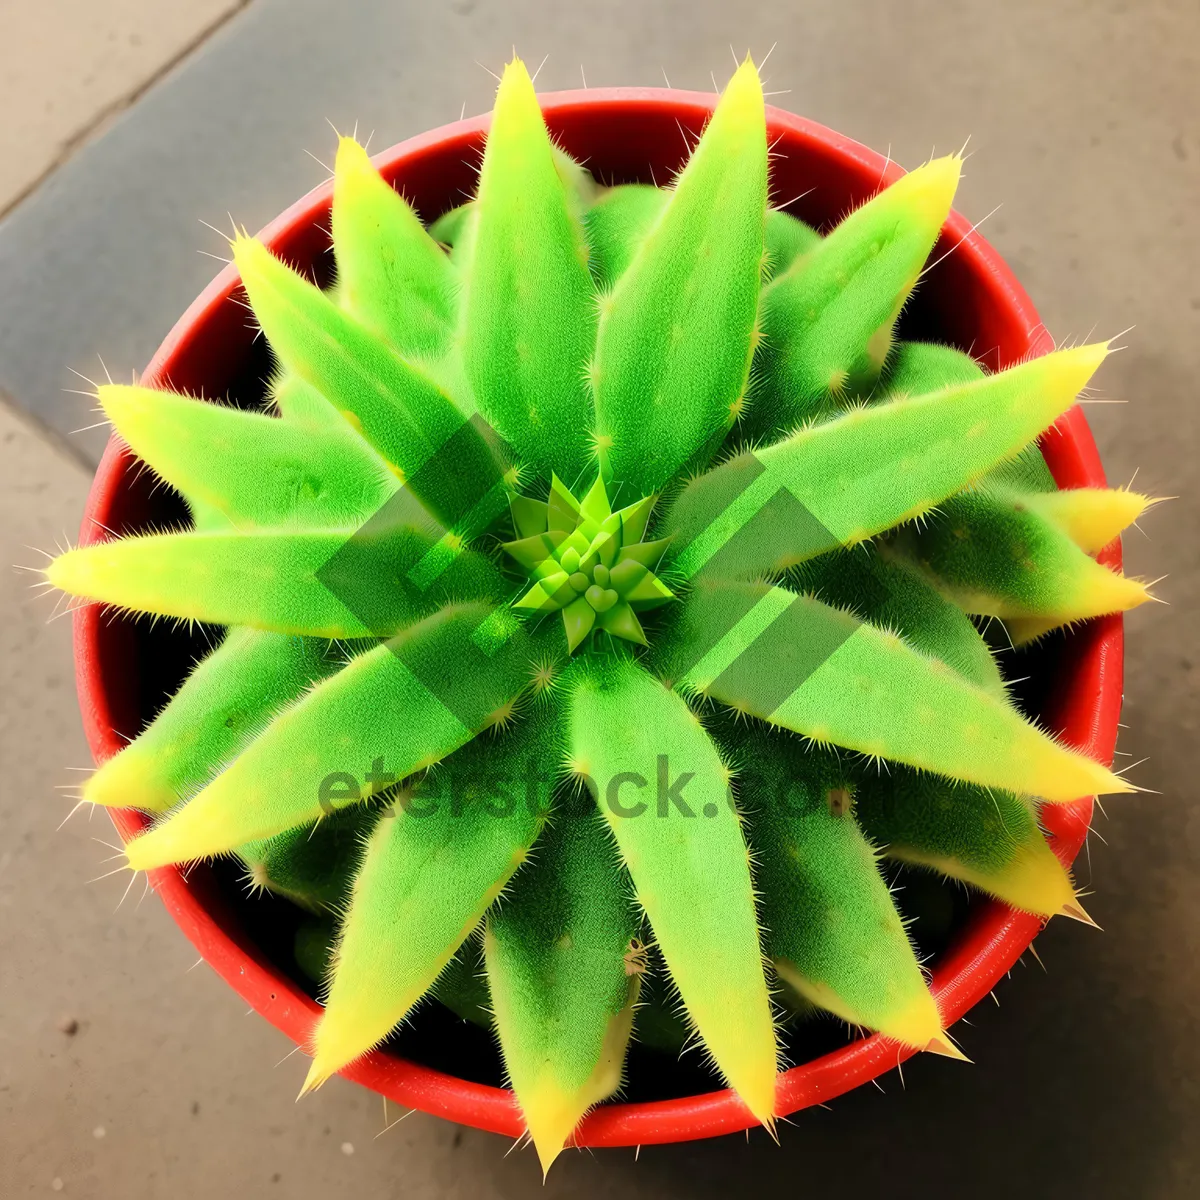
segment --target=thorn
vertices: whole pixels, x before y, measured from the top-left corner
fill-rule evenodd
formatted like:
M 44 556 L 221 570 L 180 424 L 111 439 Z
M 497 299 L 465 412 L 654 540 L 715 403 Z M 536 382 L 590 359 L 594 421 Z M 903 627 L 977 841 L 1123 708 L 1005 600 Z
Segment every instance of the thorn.
M 410 1109 L 397 1118 L 396 1120 L 389 1123 L 374 1136 L 373 1140 L 376 1140 L 391 1129 L 414 1114 L 415 1109 Z M 386 1097 L 385 1099 L 385 1120 L 386 1118 Z
M 119 911 L 132 888 L 137 876 L 138 872 L 132 872 L 126 889 L 114 910 L 114 914 Z
M 1046 968 L 1038 953 L 1034 944 L 1030 943 L 1028 949 L 1044 973 L 1048 973 Z
M 1102 927 L 1090 916 L 1076 897 L 1076 900 L 1063 906 L 1058 915 L 1065 916 L 1102 931 Z
M 325 170 L 331 177 L 334 173 L 330 167 L 314 154 L 306 149 L 304 152 L 306 154 L 325 169 Z
M 88 881 L 90 883 L 94 883 L 110 877 L 124 870 L 129 869 L 127 866 L 121 866 L 100 876 Z
M 501 82 L 500 77 L 488 68 L 481 62 L 479 60 L 475 60 L 477 66 L 479 66 L 495 79 L 498 84 Z M 514 50 L 514 58 L 515 56 L 515 48 Z
M 88 801 L 81 799 L 70 811 L 57 828 L 56 832 L 60 831 L 77 811 Z
M 1002 203 L 996 205 L 993 209 L 977 222 L 973 224 L 966 234 L 953 246 L 927 267 L 923 269 L 919 278 L 923 279 L 928 274 L 950 255 L 981 227 L 983 223 L 995 214 L 1002 207 Z
M 969 1063 L 972 1062 L 952 1040 L 944 1030 L 941 1035 L 931 1039 L 925 1047 L 925 1052 Z
M 776 41 L 771 47 L 760 63 L 758 63 L 758 69 L 760 73 L 765 67 L 767 62 L 777 46 L 779 41 Z
M 274 1065 L 276 1069 L 289 1059 L 303 1048 L 299 1043 Z
M 672 87 L 668 78 L 665 71 L 665 67 L 661 68 L 664 80 L 668 89 L 671 89 Z
M 586 81 L 586 77 L 583 64 L 581 62 L 580 68 L 582 83 L 584 90 L 587 90 L 588 86 Z
M 537 77 L 548 58 L 550 53 L 547 53 L 540 62 L 538 67 L 531 77 L 531 84 L 536 84 Z

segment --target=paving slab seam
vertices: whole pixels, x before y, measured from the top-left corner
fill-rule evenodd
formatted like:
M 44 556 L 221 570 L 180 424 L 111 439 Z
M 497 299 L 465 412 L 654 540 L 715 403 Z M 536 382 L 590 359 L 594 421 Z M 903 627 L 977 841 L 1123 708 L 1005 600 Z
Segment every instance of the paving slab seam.
M 103 133 L 114 119 L 136 103 L 150 89 L 197 51 L 216 33 L 250 5 L 251 0 L 236 0 L 234 6 L 221 14 L 201 30 L 132 90 L 103 106 L 87 123 L 68 138 L 50 163 L 0 210 L 0 222 L 13 212 L 81 149 Z

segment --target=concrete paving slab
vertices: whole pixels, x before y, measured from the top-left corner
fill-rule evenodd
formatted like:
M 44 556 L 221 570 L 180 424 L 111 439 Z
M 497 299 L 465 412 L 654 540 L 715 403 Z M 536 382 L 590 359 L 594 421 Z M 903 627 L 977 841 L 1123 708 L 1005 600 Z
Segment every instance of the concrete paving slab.
M 0 3 L 0 112 L 6 113 L 4 153 L 0 158 L 0 215 L 8 211 L 59 165 L 201 41 L 248 0 L 186 0 L 165 4 L 158 0 L 40 0 L 35 4 L 6 0 Z
M 1197 372 L 1200 151 L 1197 61 L 1200 9 L 1180 0 L 1131 5 L 1112 0 L 946 4 L 816 0 L 802 9 L 772 0 L 741 13 L 713 3 L 612 1 L 603 12 L 521 1 L 414 5 L 363 0 L 331 8 L 314 0 L 255 0 L 0 223 L 0 385 L 39 421 L 61 432 L 88 423 L 84 404 L 63 397 L 68 365 L 95 375 L 97 352 L 122 375 L 140 366 L 213 269 L 195 249 L 220 250 L 195 219 L 262 224 L 322 176 L 302 148 L 323 156 L 333 140 L 323 119 L 374 130 L 377 147 L 488 105 L 491 82 L 474 60 L 498 67 L 514 41 L 533 63 L 551 50 L 538 86 L 574 86 L 581 56 L 589 85 L 658 82 L 701 88 L 732 66 L 726 42 L 774 50 L 767 71 L 782 103 L 883 149 L 908 165 L 974 137 L 960 208 L 977 219 L 1005 201 L 984 228 L 1017 270 L 1059 338 L 1138 325 L 1101 378 L 1105 398 L 1129 401 L 1088 410 L 1113 479 L 1185 498 L 1153 514 L 1126 542 L 1131 572 L 1172 577 L 1160 588 L 1173 605 L 1132 615 L 1122 753 L 1149 758 L 1135 778 L 1163 794 L 1115 800 L 1081 868 L 1103 936 L 1055 921 L 1037 945 L 1049 972 L 1020 967 L 962 1033 L 975 1067 L 922 1059 L 895 1078 L 797 1118 L 777 1151 L 760 1135 L 691 1146 L 568 1157 L 543 1194 L 718 1197 L 746 1188 L 914 1196 L 950 1189 L 976 1196 L 1192 1197 L 1200 1181 L 1195 1122 L 1200 1106 L 1200 817 L 1192 801 L 1193 741 L 1200 733 L 1200 547 L 1196 540 Z M 0 830 L 0 1195 L 62 1192 L 97 1197 L 206 1197 L 237 1189 L 307 1198 L 334 1194 L 513 1197 L 539 1191 L 531 1154 L 503 1158 L 500 1140 L 416 1115 L 374 1140 L 384 1121 L 377 1099 L 339 1081 L 298 1107 L 291 1103 L 302 1072 L 295 1059 L 271 1069 L 290 1047 L 201 966 L 152 898 L 114 913 L 123 881 L 84 886 L 108 852 L 90 838 L 112 839 L 101 816 L 53 831 L 67 807 L 51 794 L 86 757 L 75 713 L 66 622 L 43 626 L 46 608 L 25 608 L 22 579 L 3 589 Z M 101 433 L 73 440 L 67 456 L 11 413 L 0 411 L 0 533 L 9 562 L 74 531 Z M 55 1027 L 65 1017 L 80 1022 L 73 1036 Z

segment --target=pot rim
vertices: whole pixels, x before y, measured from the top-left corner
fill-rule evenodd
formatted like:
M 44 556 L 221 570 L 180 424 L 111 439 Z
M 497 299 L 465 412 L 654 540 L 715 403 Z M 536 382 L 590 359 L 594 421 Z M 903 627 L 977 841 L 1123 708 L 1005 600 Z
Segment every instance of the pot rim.
M 208 905 L 204 889 L 175 866 L 151 871 L 151 884 L 177 924 L 207 962 L 250 1005 L 296 1043 L 306 1044 L 321 1007 L 263 957 L 240 930 L 229 928 Z M 1123 621 L 1119 615 L 1090 621 L 1077 630 L 1068 644 L 1068 685 L 1047 715 L 1066 741 L 1104 762 L 1112 762 L 1122 693 Z M 515 1138 L 524 1127 L 511 1091 L 464 1080 L 376 1049 L 341 1073 L 399 1104 Z M 933 967 L 932 989 L 948 1026 L 958 1020 L 1006 974 L 1045 924 L 1039 918 L 989 900 L 976 907 L 957 939 Z M 758 1124 L 737 1097 L 727 1089 L 675 1099 L 600 1105 L 585 1118 L 573 1142 L 580 1146 L 622 1146 L 691 1140 L 744 1130 Z M 776 1087 L 780 1115 L 830 1100 L 899 1066 L 914 1053 L 877 1033 L 780 1074 Z M 961 214 L 952 212 L 942 231 L 975 279 L 1023 330 L 1027 357 L 1055 348 L 1030 299 L 999 255 Z M 115 754 L 123 743 L 113 728 L 111 700 L 99 650 L 103 608 L 93 603 L 74 614 L 76 678 L 86 736 L 97 763 Z M 716 104 L 714 94 L 654 88 L 592 88 L 539 96 L 547 122 L 597 108 L 664 112 L 698 127 Z M 1053 474 L 1061 487 L 1106 485 L 1097 447 L 1080 408 L 1076 405 L 1042 438 L 1041 446 Z M 794 144 L 840 158 L 890 184 L 904 172 L 862 144 L 807 119 L 767 106 L 767 125 L 772 140 L 785 133 Z M 211 282 L 170 331 L 141 378 L 144 385 L 168 387 L 171 370 L 184 348 L 239 285 L 232 264 Z M 432 152 L 473 148 L 491 120 L 485 115 L 458 121 L 409 139 L 373 157 L 389 179 L 403 173 L 404 165 Z M 102 540 L 113 499 L 123 487 L 134 460 L 114 432 L 98 468 L 83 516 L 80 544 Z M 1086 797 L 1070 804 L 1046 806 L 1042 814 L 1053 850 L 1066 865 L 1073 861 L 1086 838 L 1094 802 Z M 332 180 L 299 199 L 258 234 L 268 246 L 277 246 L 291 230 L 322 220 L 332 199 Z M 110 811 L 121 838 L 128 840 L 148 823 L 134 810 Z M 1121 547 L 1117 541 L 1100 555 L 1101 562 L 1119 568 Z

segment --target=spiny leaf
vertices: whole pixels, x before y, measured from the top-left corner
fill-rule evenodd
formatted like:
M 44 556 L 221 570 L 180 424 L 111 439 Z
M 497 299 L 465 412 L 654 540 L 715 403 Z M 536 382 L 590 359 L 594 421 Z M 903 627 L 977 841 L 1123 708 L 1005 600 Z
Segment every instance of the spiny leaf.
M 352 137 L 341 137 L 335 162 L 332 229 L 337 265 L 337 296 L 344 309 L 363 325 L 389 341 L 401 354 L 438 355 L 447 348 L 453 329 L 457 283 L 450 261 L 403 198 L 381 177 L 364 150 Z
M 939 391 L 948 387 L 970 383 L 986 378 L 985 370 L 969 355 L 952 347 L 934 343 L 900 342 L 888 362 L 885 378 L 872 396 L 873 400 L 887 401 Z M 999 465 L 984 478 L 1032 491 L 1053 492 L 1057 486 L 1038 447 L 1030 444 L 1015 458 Z
M 815 558 L 788 573 L 787 586 L 795 591 L 813 594 L 825 603 L 848 610 L 876 626 L 898 631 L 916 648 L 943 661 L 973 683 L 1002 699 L 1006 697 L 1004 684 L 990 647 L 968 617 L 905 562 L 888 557 L 872 544 Z
M 1049 847 L 1038 825 L 1035 811 L 1026 799 L 1004 790 L 964 785 L 896 766 L 885 772 L 859 771 L 855 789 L 855 814 L 864 831 L 890 858 L 923 866 L 975 886 L 1017 908 L 1042 916 L 1052 916 L 1077 903 L 1068 872 Z
M 952 156 L 935 160 L 902 177 L 856 211 L 769 284 L 762 296 L 763 348 L 759 360 L 763 378 L 748 419 L 749 429 L 758 436 L 768 435 L 836 406 L 841 400 L 869 391 L 880 375 L 892 343 L 895 322 L 914 285 L 948 215 L 961 170 L 961 159 Z
M 1069 408 L 1107 353 L 1107 343 L 1053 353 L 979 381 L 856 411 L 802 431 L 755 453 L 745 452 L 690 482 L 667 514 L 664 531 L 675 536 L 675 568 L 690 578 L 723 549 L 719 570 L 744 577 L 781 570 L 843 544 L 852 545 L 923 514 L 1016 453 Z
M 279 261 L 257 240 L 240 236 L 233 244 L 234 259 L 258 321 L 284 366 L 310 383 L 347 417 L 381 456 L 407 478 L 413 476 L 445 441 L 461 428 L 471 410 L 468 404 L 461 411 L 447 389 L 433 378 L 427 364 L 420 366 L 401 358 L 383 340 L 342 311 L 330 297 Z
M 935 585 L 967 612 L 1004 618 L 1053 618 L 1062 623 L 1130 609 L 1150 599 L 1146 587 L 1095 562 L 1053 522 L 1047 520 L 1025 494 L 998 487 L 987 487 L 950 497 L 922 528 L 901 531 L 895 545 L 924 571 Z
M 533 709 L 521 724 L 492 744 L 477 742 L 446 761 L 428 783 L 394 805 L 389 816 L 379 821 L 368 843 L 340 935 L 325 1011 L 312 1036 L 313 1061 L 301 1094 L 311 1090 L 382 1041 L 428 991 L 526 857 L 544 821 L 561 753 L 556 712 L 547 704 Z M 530 791 L 508 795 L 505 789 L 528 779 Z
M 622 869 L 611 837 L 589 796 L 583 798 L 588 810 L 560 801 L 554 820 L 538 844 L 537 859 L 515 881 L 511 892 L 488 918 L 485 939 L 488 981 L 505 1068 L 545 1172 L 589 1108 L 610 1096 L 620 1084 L 641 966 L 628 957 L 640 924 L 629 880 Z
M 519 58 L 504 68 L 481 170 L 463 316 L 463 353 L 467 372 L 483 413 L 518 450 L 522 458 L 543 476 L 555 471 L 572 482 L 583 473 L 592 455 L 588 440 L 592 419 L 583 372 L 595 339 L 596 317 L 582 228 L 569 201 L 529 76 Z
M 530 678 L 530 660 L 522 654 L 492 656 L 488 675 L 473 650 L 474 636 L 490 613 L 485 605 L 451 605 L 354 660 L 281 713 L 229 767 L 183 807 L 126 846 L 129 865 L 138 870 L 217 854 L 318 819 L 325 811 L 366 800 L 398 781 L 441 760 L 473 737 L 524 690 Z M 465 662 L 475 663 L 470 680 L 458 678 Z
M 788 270 L 799 260 L 816 250 L 822 239 L 818 231 L 792 215 L 776 209 L 771 209 L 767 212 L 765 228 L 766 278 L 776 277 Z
M 84 800 L 109 807 L 129 807 L 152 813 L 165 813 L 205 783 L 248 744 L 282 707 L 295 700 L 308 686 L 337 669 L 340 663 L 324 641 L 233 627 L 218 648 L 203 658 L 148 728 L 90 776 L 81 793 Z
M 633 260 L 644 238 L 666 208 L 671 198 L 670 192 L 653 186 L 640 184 L 627 184 L 605 189 L 585 214 L 585 227 L 591 254 L 590 263 L 596 285 L 603 290 L 609 290 L 620 278 Z
M 748 854 L 729 790 L 729 775 L 712 741 L 684 701 L 632 663 L 607 656 L 584 662 L 563 686 L 569 698 L 569 763 L 597 798 L 692 1022 L 721 1073 L 760 1122 L 773 1125 L 776 1043 L 762 963 Z
M 348 427 L 351 433 L 358 437 L 352 422 L 329 402 L 323 394 L 299 376 L 280 369 L 275 372 L 268 386 L 268 405 L 274 408 L 282 418 L 305 426 L 319 429 L 323 436 L 341 437 Z
M 271 838 L 248 843 L 237 848 L 237 855 L 247 867 L 247 881 L 250 886 L 283 896 L 313 913 L 342 911 L 362 856 L 363 843 L 381 814 L 362 805 L 331 813 L 312 824 L 302 825 Z
M 756 859 L 767 950 L 781 979 L 808 1001 L 852 1023 L 882 1032 L 908 1046 L 945 1052 L 952 1046 L 942 1033 L 943 1024 L 878 864 L 876 852 L 863 836 L 849 810 L 847 770 L 835 755 L 816 750 L 810 752 L 759 730 L 730 727 L 728 741 L 747 764 L 738 779 L 739 796 L 750 817 L 751 843 Z
M 754 336 L 762 259 L 767 167 L 766 136 L 761 84 L 749 59 L 732 78 L 700 142 L 676 184 L 667 208 L 602 306 L 592 378 L 595 393 L 598 444 L 610 479 L 627 482 L 638 495 L 659 490 L 683 465 L 711 451 L 730 426 L 745 391 Z
M 1124 488 L 1076 488 L 1048 493 L 1028 493 L 1021 500 L 1030 510 L 1056 526 L 1087 554 L 1095 554 L 1115 540 L 1124 530 L 1135 522 L 1154 502 L 1150 497 Z
M 706 582 L 694 590 L 671 637 L 665 639 L 659 663 L 682 687 L 813 739 L 984 786 L 1004 788 L 1056 802 L 1067 802 L 1088 794 L 1132 791 L 1130 786 L 1097 762 L 1054 741 L 1023 719 L 1013 707 L 963 678 L 944 663 L 920 653 L 903 640 L 815 600 L 779 588 Z M 684 649 L 713 647 L 690 667 Z
M 477 210 L 474 201 L 468 201 L 447 211 L 429 226 L 429 234 L 433 239 L 453 252 L 457 251 L 467 237 L 469 227 L 473 226 Z M 451 260 L 452 264 L 458 256 L 452 252 Z
M 389 635 L 428 613 L 451 597 L 499 599 L 504 584 L 490 561 L 477 553 L 460 553 L 432 584 L 423 588 L 413 578 L 438 541 L 432 531 L 411 526 L 382 524 L 361 529 L 175 533 L 128 537 L 70 550 L 52 561 L 46 569 L 46 580 L 67 593 L 114 606 L 186 620 L 250 627 L 327 638 L 357 638 Z
M 612 287 L 632 261 L 642 241 L 669 203 L 671 192 L 665 189 L 643 184 L 625 184 L 602 190 L 586 214 L 585 222 L 591 253 L 591 267 L 597 284 L 603 291 Z M 764 234 L 766 273 L 771 276 L 785 270 L 799 257 L 810 252 L 821 239 L 816 230 L 786 212 L 770 209 L 766 214 Z
M 462 1019 L 489 1031 L 493 1025 L 491 1002 L 485 972 L 481 937 L 475 936 L 467 939 L 431 989 L 431 995 Z
M 366 519 L 397 490 L 398 484 L 383 462 L 342 420 L 339 430 L 299 420 L 285 421 L 165 392 L 132 386 L 104 385 L 99 388 L 100 405 L 131 449 L 189 501 L 220 511 L 231 525 L 296 525 L 353 526 Z

